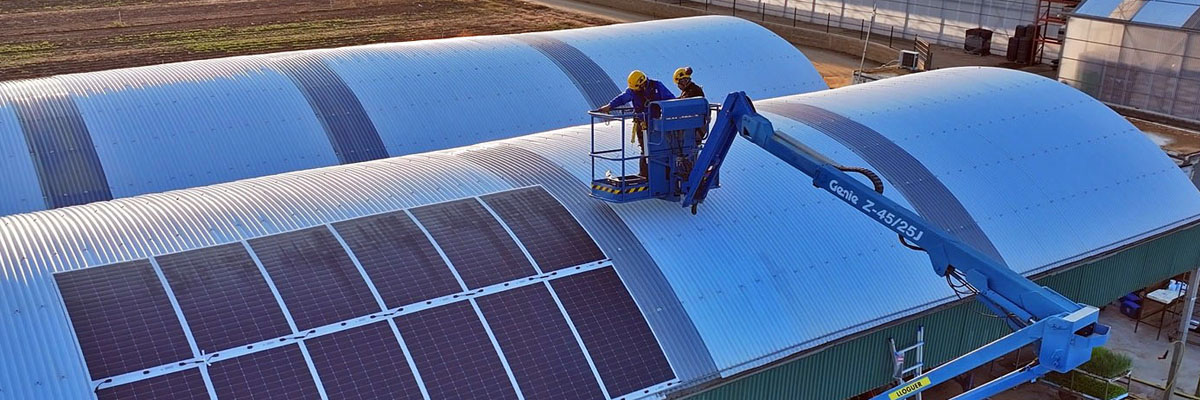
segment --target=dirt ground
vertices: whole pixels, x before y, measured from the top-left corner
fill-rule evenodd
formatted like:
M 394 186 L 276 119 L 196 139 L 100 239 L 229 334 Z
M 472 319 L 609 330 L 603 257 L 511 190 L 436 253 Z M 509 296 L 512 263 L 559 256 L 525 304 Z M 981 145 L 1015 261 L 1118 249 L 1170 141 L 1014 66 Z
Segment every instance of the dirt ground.
M 850 85 L 852 83 L 853 71 L 858 69 L 861 60 L 851 55 L 833 51 L 815 48 L 796 46 L 813 64 L 829 86 L 832 88 L 836 88 Z
M 522 1 L 502 0 L 0 0 L 0 80 L 7 80 L 217 57 L 359 44 L 562 29 L 615 23 L 613 19 L 573 12 Z

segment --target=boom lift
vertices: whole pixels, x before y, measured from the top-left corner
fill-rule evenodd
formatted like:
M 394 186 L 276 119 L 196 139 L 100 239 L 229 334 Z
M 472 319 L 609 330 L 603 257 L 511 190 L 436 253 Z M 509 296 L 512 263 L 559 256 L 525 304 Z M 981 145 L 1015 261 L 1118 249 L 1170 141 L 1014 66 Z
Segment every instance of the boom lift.
M 707 127 L 709 105 L 702 99 L 682 99 L 652 103 L 649 114 L 640 116 L 628 112 L 615 116 L 593 113 L 593 177 L 597 160 L 624 162 L 637 157 L 618 157 L 609 156 L 617 150 L 596 151 L 594 124 L 597 119 L 645 118 L 650 122 L 646 135 L 649 176 L 626 175 L 593 179 L 593 195 L 606 201 L 625 202 L 654 198 L 680 202 L 694 213 L 718 181 L 719 170 L 735 138 L 741 136 L 812 178 L 814 186 L 825 190 L 897 234 L 904 246 L 927 254 L 937 275 L 944 277 L 955 291 L 968 291 L 1012 328 L 1012 333 L 875 396 L 872 400 L 898 400 L 913 396 L 934 385 L 946 381 L 1027 345 L 1035 346 L 1038 359 L 1008 374 L 967 391 L 953 399 L 983 399 L 1042 376 L 1050 371 L 1067 372 L 1089 360 L 1093 348 L 1103 345 L 1107 340 L 1109 327 L 1098 323 L 1098 308 L 1077 303 L 1048 288 L 1040 286 L 960 241 L 915 213 L 884 196 L 882 180 L 869 169 L 841 166 L 788 135 L 774 130 L 770 121 L 756 112 L 750 99 L 742 91 L 729 94 L 717 113 L 716 121 L 702 146 L 695 146 L 690 138 Z M 870 186 L 851 175 L 861 175 L 870 181 Z

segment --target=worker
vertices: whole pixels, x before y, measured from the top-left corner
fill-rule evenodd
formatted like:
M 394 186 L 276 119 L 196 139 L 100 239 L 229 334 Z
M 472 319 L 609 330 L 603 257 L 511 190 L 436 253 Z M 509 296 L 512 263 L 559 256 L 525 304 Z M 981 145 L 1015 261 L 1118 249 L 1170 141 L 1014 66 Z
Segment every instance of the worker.
M 705 96 L 701 86 L 696 84 L 692 79 L 692 75 L 693 71 L 691 67 L 685 66 L 675 70 L 673 77 L 674 82 L 681 91 L 680 98 L 704 98 Z M 696 149 L 699 149 L 707 133 L 706 129 L 696 129 L 694 137 Z
M 691 67 L 682 67 L 675 70 L 673 77 L 673 79 L 677 86 L 681 91 L 679 98 L 683 98 L 706 97 L 701 86 L 696 84 L 692 79 L 692 75 L 693 71 Z
M 632 102 L 633 108 L 636 113 L 645 113 L 650 102 L 675 99 L 674 94 L 664 85 L 658 81 L 649 79 L 641 70 L 633 70 L 627 78 L 628 87 L 625 91 L 611 100 L 609 104 L 592 111 L 606 113 L 612 109 Z M 643 156 L 639 158 L 639 176 L 647 177 L 648 166 L 645 156 L 644 134 L 646 127 L 646 121 L 636 116 L 634 120 L 633 132 L 631 136 L 631 143 L 637 143 Z

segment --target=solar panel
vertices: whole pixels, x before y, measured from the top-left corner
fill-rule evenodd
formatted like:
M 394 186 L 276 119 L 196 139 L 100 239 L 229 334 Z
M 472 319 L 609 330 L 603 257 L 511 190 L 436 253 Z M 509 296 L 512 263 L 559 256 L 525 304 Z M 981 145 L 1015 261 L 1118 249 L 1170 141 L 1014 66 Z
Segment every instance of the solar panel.
M 516 395 L 501 361 L 474 310 L 470 303 L 462 301 L 398 317 L 396 322 L 432 399 L 515 399 Z
M 178 253 L 159 257 L 157 261 L 173 292 L 188 323 L 198 347 L 206 354 L 289 334 L 291 330 L 283 313 L 260 271 L 242 244 L 238 243 Z
M 553 280 L 551 284 L 575 326 L 591 356 L 610 395 L 616 397 L 673 379 L 674 375 L 657 341 L 641 313 L 613 268 L 603 268 Z
M 338 399 L 421 399 L 422 395 L 395 335 L 388 323 L 373 323 L 345 331 L 312 339 L 305 342 L 328 397 Z
M 101 267 L 91 268 L 56 274 L 55 278 L 80 344 L 89 371 L 94 380 L 191 358 L 193 354 L 177 316 L 157 276 L 147 259 Z
M 229 399 L 319 399 L 320 395 L 298 345 L 289 345 L 216 362 L 209 367 L 209 374 L 218 398 Z
M 543 272 L 547 272 L 603 259 L 604 254 L 584 229 L 561 203 L 541 187 L 534 187 L 486 195 L 482 198 L 500 217 L 514 233 L 537 263 Z
M 258 256 L 278 290 L 299 329 L 304 330 L 381 311 L 371 292 L 356 267 L 331 233 L 324 226 L 250 240 L 249 244 Z
M 419 228 L 404 212 L 398 212 L 356 219 L 335 224 L 334 227 L 346 242 L 368 275 L 388 307 L 398 307 L 462 291 L 451 270 Z
M 466 199 L 415 208 L 410 211 L 428 231 L 447 256 L 468 287 L 477 288 L 534 275 L 536 272 L 511 237 L 487 210 L 474 199 Z
M 183 371 L 138 381 L 97 391 L 98 400 L 155 400 L 162 399 L 185 400 L 209 400 L 209 396 L 199 369 L 193 368 Z
M 477 300 L 514 374 L 526 400 L 545 399 L 603 399 L 604 395 L 579 345 L 550 293 L 542 283 L 514 289 L 483 297 Z

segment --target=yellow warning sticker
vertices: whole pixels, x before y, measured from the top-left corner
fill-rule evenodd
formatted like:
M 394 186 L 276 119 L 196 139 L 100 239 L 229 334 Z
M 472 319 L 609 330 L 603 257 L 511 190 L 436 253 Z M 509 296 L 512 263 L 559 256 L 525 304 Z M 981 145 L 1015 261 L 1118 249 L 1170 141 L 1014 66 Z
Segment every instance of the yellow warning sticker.
M 930 379 L 927 376 L 917 381 L 906 385 L 897 390 L 889 393 L 889 400 L 896 400 L 916 392 L 931 383 Z

